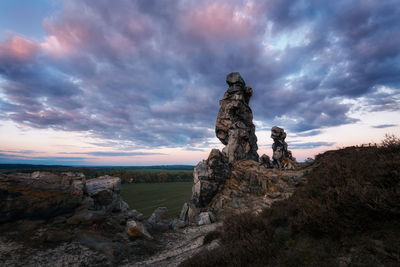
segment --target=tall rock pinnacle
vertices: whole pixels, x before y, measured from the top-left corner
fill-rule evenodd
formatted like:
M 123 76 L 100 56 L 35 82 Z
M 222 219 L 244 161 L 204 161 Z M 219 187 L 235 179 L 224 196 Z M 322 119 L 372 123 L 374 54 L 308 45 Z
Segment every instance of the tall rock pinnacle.
M 295 169 L 296 167 L 296 160 L 292 155 L 291 151 L 289 149 L 288 151 L 288 146 L 286 142 L 285 141 L 286 136 L 287 136 L 285 131 L 282 128 L 275 126 L 271 128 L 271 137 L 274 141 L 273 146 L 272 144 L 273 154 L 273 165 L 275 168 L 282 169 Z
M 249 106 L 249 101 L 252 94 L 252 88 L 245 85 L 245 82 L 238 72 L 228 74 L 226 80 L 229 87 L 220 101 L 220 107 L 216 123 L 216 135 L 221 142 L 226 146 L 223 150 L 223 152 L 228 158 L 229 163 L 239 160 L 245 159 L 258 160 L 257 148 L 257 138 L 255 134 L 255 127 L 252 121 L 253 119 L 252 111 Z

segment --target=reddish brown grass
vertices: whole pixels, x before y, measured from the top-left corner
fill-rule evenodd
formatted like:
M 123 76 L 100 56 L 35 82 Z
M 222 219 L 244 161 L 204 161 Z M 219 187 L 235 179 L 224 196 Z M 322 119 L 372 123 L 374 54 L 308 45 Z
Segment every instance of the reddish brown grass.
M 182 266 L 336 266 L 340 264 L 355 266 L 395 266 L 400 260 L 400 139 L 390 136 L 379 146 L 350 147 L 318 155 L 315 160 L 315 168 L 307 176 L 308 182 L 299 188 L 289 199 L 275 204 L 258 215 L 246 214 L 227 218 L 218 234 L 214 233 L 210 238 L 220 238 L 222 246 L 212 251 L 204 251 L 183 263 Z

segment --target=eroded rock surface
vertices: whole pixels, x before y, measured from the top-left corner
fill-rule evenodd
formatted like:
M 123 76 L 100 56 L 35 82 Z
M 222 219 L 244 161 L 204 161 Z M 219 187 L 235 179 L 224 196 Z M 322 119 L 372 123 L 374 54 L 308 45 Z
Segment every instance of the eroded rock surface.
M 196 207 L 205 207 L 218 192 L 225 183 L 226 178 L 230 175 L 230 168 L 227 157 L 221 152 L 217 149 L 213 149 L 210 154 L 207 160 L 203 160 L 195 167 L 194 172 L 194 185 L 192 189 L 192 201 Z
M 35 172 L 31 174 L 27 173 L 20 173 L 12 175 L 0 174 L 0 222 L 4 222 L 22 218 L 48 218 L 72 211 L 79 206 L 84 198 L 85 182 L 85 177 L 81 174 L 63 173 L 61 176 L 46 172 Z
M 288 146 L 286 142 L 285 143 L 286 133 L 282 128 L 275 126 L 271 128 L 271 137 L 274 141 L 273 146 L 272 144 L 273 154 L 273 161 L 272 163 L 275 168 L 288 170 L 291 169 L 295 169 L 297 164 L 295 159 L 292 155 L 291 151 L 288 150 Z
M 270 207 L 273 202 L 288 198 L 295 190 L 299 184 L 305 182 L 304 176 L 308 171 L 308 169 L 294 170 L 280 170 L 273 168 L 268 168 L 264 165 L 261 165 L 257 162 L 250 160 L 238 162 L 234 165 L 230 176 L 227 180 L 223 190 L 216 195 L 209 205 L 208 210 L 212 212 L 218 219 L 222 219 L 227 215 L 234 213 L 240 213 L 249 211 L 261 213 L 262 209 Z
M 129 210 L 129 206 L 120 198 L 120 179 L 116 177 L 104 176 L 88 180 L 80 173 L 65 173 L 57 174 L 46 172 L 35 172 L 31 174 L 0 174 L 0 261 L 6 266 L 67 266 L 75 264 L 79 266 L 107 266 L 116 265 L 124 261 L 134 261 L 138 259 L 137 255 L 148 253 L 144 242 L 154 242 L 143 221 L 143 215 L 135 210 Z
M 220 108 L 216 123 L 216 134 L 218 138 L 225 146 L 221 152 L 217 149 L 212 150 L 207 160 L 202 161 L 194 168 L 194 185 L 192 191 L 192 201 L 187 203 L 183 207 L 180 219 L 189 225 L 204 224 L 212 221 L 207 212 L 217 219 L 221 219 L 227 214 L 248 211 L 260 211 L 264 208 L 270 206 L 272 202 L 288 197 L 294 190 L 303 174 L 288 148 L 285 140 L 286 134 L 282 128 L 273 127 L 271 136 L 274 140 L 272 161 L 267 155 L 257 156 L 257 141 L 252 112 L 249 106 L 249 102 L 252 95 L 252 89 L 247 85 L 238 72 L 228 74 L 226 81 L 229 87 L 220 101 Z
M 220 101 L 220 107 L 216 123 L 216 134 L 219 140 L 226 146 L 223 150 L 223 152 L 228 158 L 228 162 L 231 163 L 238 160 L 247 159 L 258 160 L 257 148 L 257 138 L 255 134 L 255 127 L 253 123 L 253 118 L 252 111 L 249 106 L 249 101 L 252 95 L 252 88 L 247 86 L 238 72 L 228 74 L 226 81 L 228 83 L 229 87 Z

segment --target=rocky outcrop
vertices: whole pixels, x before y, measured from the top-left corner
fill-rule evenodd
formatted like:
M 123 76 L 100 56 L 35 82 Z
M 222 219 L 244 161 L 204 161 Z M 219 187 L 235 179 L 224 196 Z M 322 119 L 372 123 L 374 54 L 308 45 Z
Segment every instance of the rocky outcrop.
M 192 189 L 192 201 L 196 207 L 205 207 L 217 193 L 225 183 L 226 178 L 230 175 L 230 169 L 227 157 L 217 149 L 213 149 L 210 154 L 207 160 L 203 160 L 195 167 L 194 172 L 194 185 Z
M 194 168 L 194 185 L 192 191 L 192 202 L 196 208 L 202 208 L 206 207 L 217 193 L 222 190 L 226 180 L 230 173 L 232 164 L 237 161 L 242 160 L 258 160 L 257 147 L 257 139 L 255 135 L 255 127 L 252 121 L 253 117 L 249 104 L 250 98 L 252 94 L 252 89 L 246 86 L 244 81 L 240 74 L 236 72 L 228 74 L 226 81 L 229 86 L 220 103 L 221 108 L 218 113 L 216 124 L 216 135 L 225 146 L 221 152 L 217 149 L 212 150 L 207 160 L 202 161 Z
M 252 87 L 247 87 L 243 79 L 238 72 L 228 74 L 226 81 L 228 83 L 229 87 L 220 101 L 220 107 L 216 123 L 216 134 L 219 140 L 226 146 L 223 150 L 223 152 L 228 158 L 228 162 L 231 163 L 238 160 L 249 159 L 257 161 L 258 159 L 257 148 L 257 138 L 255 134 L 255 127 L 252 121 L 253 119 L 252 111 L 249 106 L 249 101 L 252 95 Z
M 80 205 L 84 199 L 85 195 L 85 178 L 83 174 L 63 173 L 61 176 L 46 172 L 35 172 L 31 174 L 25 173 L 14 174 L 14 175 L 0 174 L 0 222 L 4 222 L 24 218 L 30 219 L 39 218 L 43 219 L 53 217 L 61 214 L 70 212 Z
M 66 266 L 74 262 L 88 266 L 111 266 L 128 259 L 132 260 L 135 254 L 144 245 L 135 243 L 149 241 L 153 239 L 148 231 L 147 222 L 142 222 L 144 216 L 135 210 L 129 210 L 128 205 L 120 198 L 120 179 L 116 177 L 102 176 L 94 179 L 86 180 L 84 175 L 80 173 L 65 173 L 57 174 L 46 172 L 35 172 L 31 174 L 0 174 L 0 260 L 7 266 L 55 265 Z
M 293 193 L 298 185 L 304 181 L 303 176 L 307 173 L 308 169 L 296 170 L 280 170 L 273 168 L 269 168 L 254 161 L 247 160 L 238 162 L 234 165 L 230 176 L 226 181 L 226 183 L 222 191 L 218 193 L 210 203 L 208 209 L 219 219 L 223 218 L 227 215 L 234 213 L 239 213 L 248 211 L 261 212 L 263 208 L 269 208 L 273 202 L 285 199 Z
M 282 169 L 295 169 L 297 164 L 295 159 L 292 155 L 291 151 L 288 150 L 288 146 L 286 142 L 285 143 L 286 133 L 282 128 L 275 126 L 271 128 L 271 137 L 274 141 L 273 146 L 272 144 L 273 154 L 273 161 L 272 163 L 275 168 Z
M 271 136 L 274 140 L 273 148 L 274 152 L 272 162 L 267 155 L 257 156 L 257 139 L 255 135 L 255 127 L 252 121 L 253 117 L 249 105 L 249 101 L 252 95 L 252 89 L 246 85 L 238 72 L 228 74 L 226 81 L 229 86 L 220 103 L 220 108 L 216 123 L 216 134 L 218 138 L 225 146 L 221 152 L 217 149 L 212 150 L 207 160 L 202 161 L 194 168 L 194 185 L 192 189 L 192 200 L 183 206 L 180 219 L 187 224 L 206 224 L 218 219 L 223 218 L 226 214 L 247 211 L 258 211 L 270 206 L 272 202 L 288 197 L 294 190 L 303 175 L 303 171 L 297 171 L 298 164 L 287 149 L 287 145 L 285 141 L 286 133 L 280 127 L 273 127 Z
M 112 211 L 118 211 L 123 210 L 128 208 L 127 204 L 121 200 L 120 193 L 120 186 L 121 182 L 120 178 L 106 175 L 107 176 L 102 176 L 95 179 L 88 180 L 86 184 L 86 191 L 88 196 L 93 199 L 93 203 L 94 209 L 101 209 L 109 212 Z

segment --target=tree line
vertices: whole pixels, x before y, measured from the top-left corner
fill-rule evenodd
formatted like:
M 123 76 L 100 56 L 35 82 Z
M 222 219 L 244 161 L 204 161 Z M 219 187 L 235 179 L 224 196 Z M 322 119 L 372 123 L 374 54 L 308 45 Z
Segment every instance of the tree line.
M 115 176 L 121 178 L 122 183 L 149 183 L 170 182 L 193 181 L 193 166 L 162 166 L 140 167 L 83 167 L 61 166 L 30 165 L 16 164 L 0 164 L 0 172 L 9 173 L 18 173 L 16 172 L 30 173 L 36 171 L 43 171 L 55 173 L 70 172 L 82 172 L 88 180 L 90 179 L 105 175 Z

